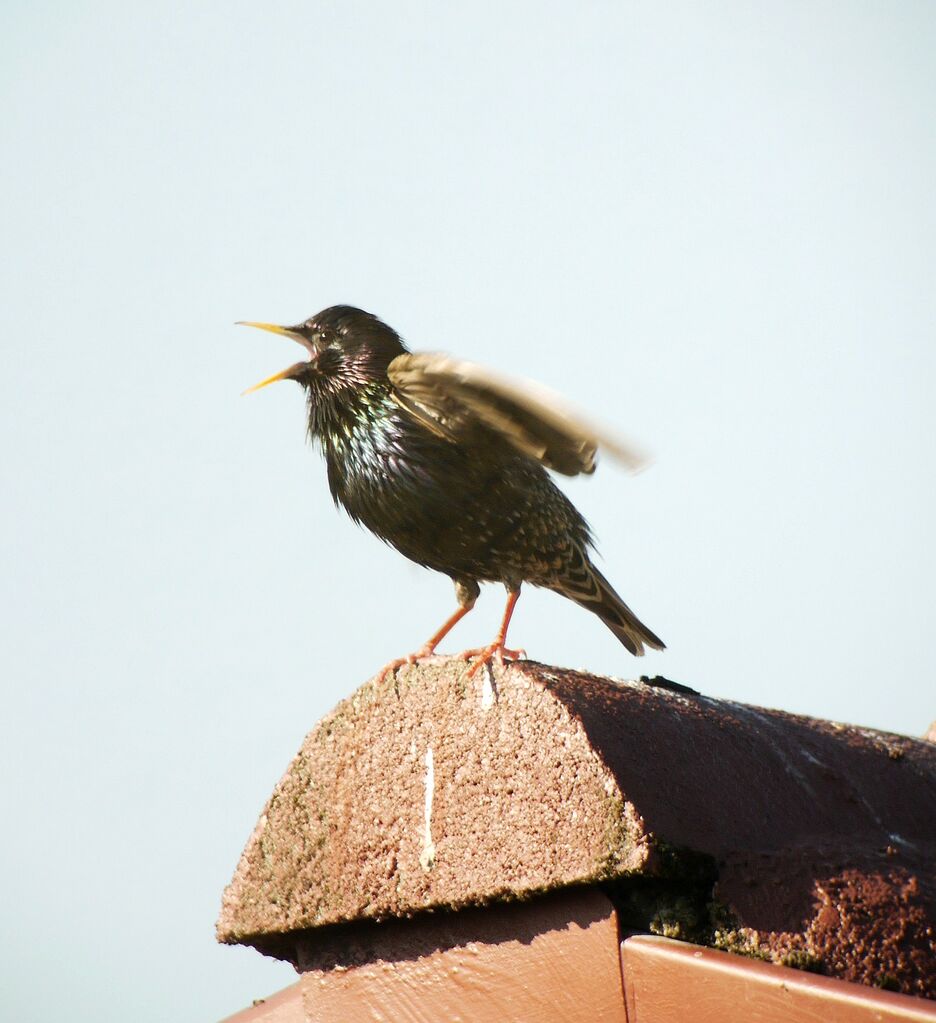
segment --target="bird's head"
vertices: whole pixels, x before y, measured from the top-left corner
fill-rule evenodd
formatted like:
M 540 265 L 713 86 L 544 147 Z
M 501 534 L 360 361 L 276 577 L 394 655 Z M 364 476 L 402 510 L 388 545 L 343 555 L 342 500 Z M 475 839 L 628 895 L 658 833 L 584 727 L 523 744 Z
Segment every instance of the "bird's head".
M 251 393 L 279 380 L 294 379 L 310 393 L 310 399 L 317 395 L 337 397 L 343 392 L 358 390 L 376 381 L 386 380 L 387 365 L 406 349 L 399 336 L 376 316 L 355 307 L 340 305 L 327 308 L 295 326 L 281 326 L 264 322 L 238 321 L 242 325 L 254 327 L 289 337 L 307 349 L 308 357 L 265 379 L 244 392 Z

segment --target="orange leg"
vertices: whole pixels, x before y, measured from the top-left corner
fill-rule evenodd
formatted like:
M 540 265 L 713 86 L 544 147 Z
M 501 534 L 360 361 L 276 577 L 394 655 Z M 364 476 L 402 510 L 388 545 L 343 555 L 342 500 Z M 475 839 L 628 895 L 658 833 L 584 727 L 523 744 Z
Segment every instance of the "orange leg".
M 485 663 L 493 657 L 499 664 L 505 659 L 514 660 L 526 657 L 525 650 L 507 648 L 505 644 L 507 632 L 512 615 L 520 594 L 519 588 L 508 591 L 508 599 L 501 625 L 496 638 L 493 643 L 486 647 L 467 650 L 457 656 L 466 660 L 478 658 L 468 671 L 468 678 L 472 677 L 479 669 Z
M 478 594 L 478 583 L 466 583 L 456 582 L 456 595 L 460 606 L 426 642 L 417 651 L 389 662 L 380 672 L 381 679 L 405 665 L 430 662 L 437 659 L 434 652 L 437 646 L 460 620 L 473 608 Z
M 472 609 L 473 605 L 459 607 L 427 642 L 417 651 L 406 658 L 406 663 L 413 663 L 417 660 L 433 655 L 436 647 L 459 621 Z

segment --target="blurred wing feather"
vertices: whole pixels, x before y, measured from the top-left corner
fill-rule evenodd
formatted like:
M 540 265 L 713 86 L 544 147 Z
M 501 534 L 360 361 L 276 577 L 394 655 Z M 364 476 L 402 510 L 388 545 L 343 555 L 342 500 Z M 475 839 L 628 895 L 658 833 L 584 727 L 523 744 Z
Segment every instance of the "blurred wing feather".
M 569 476 L 594 472 L 596 451 L 600 447 L 634 471 L 645 465 L 645 459 L 628 447 L 592 426 L 571 410 L 561 397 L 543 386 L 526 381 L 515 381 L 501 376 L 482 366 L 437 353 L 406 353 L 394 359 L 387 370 L 397 403 L 431 431 L 454 443 L 474 440 L 485 429 L 498 433 L 518 451 L 543 463 L 546 467 Z

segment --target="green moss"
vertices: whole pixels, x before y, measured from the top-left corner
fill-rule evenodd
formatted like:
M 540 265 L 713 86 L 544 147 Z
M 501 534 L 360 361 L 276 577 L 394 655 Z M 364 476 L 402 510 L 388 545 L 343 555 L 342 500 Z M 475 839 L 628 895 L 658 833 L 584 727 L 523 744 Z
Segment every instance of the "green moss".
M 804 950 L 789 950 L 781 956 L 766 946 L 761 945 L 755 932 L 742 926 L 736 915 L 723 903 L 713 898 L 712 894 L 718 877 L 717 866 L 713 859 L 684 849 L 658 844 L 653 849 L 653 875 L 642 874 L 616 878 L 601 885 L 616 907 L 622 931 L 626 933 L 649 933 L 714 948 L 760 961 L 775 961 L 792 968 L 820 973 L 824 971 L 824 964 L 817 956 Z
M 710 889 L 669 879 L 635 876 L 630 878 L 624 878 L 602 886 L 616 907 L 622 931 L 633 933 L 649 933 L 699 944 L 711 944 L 712 927 L 707 905 Z
M 772 957 L 768 950 L 762 949 L 756 936 L 749 931 L 742 928 L 734 927 L 727 928 L 715 927 L 712 932 L 710 941 L 706 943 L 712 947 L 720 950 L 762 961 L 770 961 Z
M 675 897 L 669 904 L 658 904 L 649 921 L 650 933 L 682 941 L 696 941 L 698 937 L 705 927 L 705 921 L 700 912 L 698 900 L 691 896 Z
M 787 967 L 813 973 L 824 973 L 823 961 L 817 956 L 804 950 L 791 950 L 780 958 L 780 964 Z

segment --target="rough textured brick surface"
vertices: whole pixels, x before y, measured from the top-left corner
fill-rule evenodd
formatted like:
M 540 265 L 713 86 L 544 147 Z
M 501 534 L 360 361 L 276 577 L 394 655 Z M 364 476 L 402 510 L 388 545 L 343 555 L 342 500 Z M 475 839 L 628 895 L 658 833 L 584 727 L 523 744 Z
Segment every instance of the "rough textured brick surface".
M 225 895 L 217 932 L 221 941 L 246 943 L 296 962 L 298 944 L 327 943 L 335 925 L 504 901 L 578 884 L 603 884 L 616 903 L 624 926 L 685 938 L 913 993 L 936 997 L 936 746 L 924 741 L 525 662 L 468 677 L 463 663 L 453 661 L 401 670 L 394 681 L 369 681 L 312 730 L 266 806 Z

